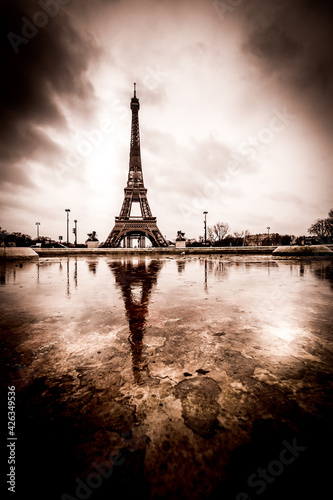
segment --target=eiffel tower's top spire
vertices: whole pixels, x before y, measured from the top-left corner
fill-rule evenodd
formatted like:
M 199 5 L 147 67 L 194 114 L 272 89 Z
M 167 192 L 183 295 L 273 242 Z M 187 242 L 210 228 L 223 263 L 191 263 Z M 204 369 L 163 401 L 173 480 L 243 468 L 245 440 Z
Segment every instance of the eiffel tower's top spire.
M 127 186 L 128 188 L 139 187 L 144 187 L 142 172 L 141 159 L 140 139 L 139 126 L 139 119 L 138 114 L 140 107 L 139 99 L 136 96 L 136 85 L 134 82 L 134 96 L 132 97 L 130 106 L 132 111 L 132 119 L 131 136 L 130 153 L 129 172 Z
M 136 83 L 134 83 L 134 95 L 132 99 L 131 100 L 131 107 L 132 111 L 135 110 L 137 110 L 137 112 L 140 108 L 139 100 L 136 95 Z

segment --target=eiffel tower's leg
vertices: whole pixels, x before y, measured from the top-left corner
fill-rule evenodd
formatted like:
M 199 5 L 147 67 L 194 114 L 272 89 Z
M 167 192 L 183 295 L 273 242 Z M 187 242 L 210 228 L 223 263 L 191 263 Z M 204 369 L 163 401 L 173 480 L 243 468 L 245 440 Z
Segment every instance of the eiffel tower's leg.
M 119 234 L 119 230 L 118 230 L 114 228 L 109 235 L 104 243 L 103 247 L 114 247 L 116 243 Z
M 154 225 L 146 232 L 146 236 L 151 242 L 154 248 L 155 247 L 166 247 L 167 243 L 156 225 Z
M 161 232 L 157 229 L 153 231 L 153 234 L 156 241 L 158 247 L 162 247 L 167 246 L 167 244 L 164 238 L 161 233 Z
M 120 214 L 120 217 L 128 217 L 130 216 L 132 201 L 132 194 L 130 193 L 125 193 L 125 197 L 123 203 Z
M 146 196 L 140 193 L 140 204 L 141 212 L 143 217 L 152 217 L 151 211 L 149 205 L 148 200 Z

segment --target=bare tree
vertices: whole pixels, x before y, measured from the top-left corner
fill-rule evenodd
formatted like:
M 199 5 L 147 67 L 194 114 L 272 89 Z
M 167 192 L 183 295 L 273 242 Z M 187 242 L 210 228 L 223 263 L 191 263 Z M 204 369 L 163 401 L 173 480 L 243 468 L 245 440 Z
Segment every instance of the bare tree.
M 333 219 L 329 218 L 325 219 L 318 219 L 312 224 L 308 230 L 309 234 L 312 234 L 320 238 L 324 238 L 328 236 L 333 236 Z
M 234 234 L 235 238 L 239 239 L 243 238 L 244 234 L 244 231 L 240 232 L 234 232 Z
M 320 237 L 325 237 L 326 235 L 326 227 L 324 219 L 317 219 L 308 229 L 309 234 L 311 234 Z
M 213 226 L 213 230 L 215 237 L 214 239 L 221 241 L 227 234 L 229 230 L 229 224 L 225 222 L 218 222 Z
M 244 230 L 240 232 L 234 232 L 235 244 L 237 246 L 241 246 L 243 243 Z
M 328 214 L 328 218 L 326 219 L 326 223 L 328 235 L 332 237 L 333 235 L 333 209 L 331 209 Z

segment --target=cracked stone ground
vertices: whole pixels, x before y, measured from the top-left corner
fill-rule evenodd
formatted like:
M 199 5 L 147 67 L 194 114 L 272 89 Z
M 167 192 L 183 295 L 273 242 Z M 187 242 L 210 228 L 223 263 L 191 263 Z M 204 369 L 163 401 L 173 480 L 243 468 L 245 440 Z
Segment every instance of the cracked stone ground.
M 233 257 L 224 258 L 169 258 L 163 259 L 133 258 L 118 260 L 99 258 L 40 259 L 38 263 L 2 264 L 0 275 L 2 364 L 1 375 L 5 405 L 8 385 L 16 385 L 17 445 L 17 498 L 52 499 L 107 499 L 134 496 L 145 499 L 225 499 L 230 500 L 322 498 L 330 480 L 329 454 L 332 448 L 332 327 L 333 263 L 329 260 L 274 260 L 270 257 Z

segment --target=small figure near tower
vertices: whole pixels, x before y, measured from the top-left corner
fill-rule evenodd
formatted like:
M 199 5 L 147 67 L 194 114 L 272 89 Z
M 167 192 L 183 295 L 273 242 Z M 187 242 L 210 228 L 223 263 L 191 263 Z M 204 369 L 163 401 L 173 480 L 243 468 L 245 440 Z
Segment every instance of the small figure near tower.
M 151 242 L 154 247 L 164 247 L 168 246 L 166 241 L 157 226 L 156 217 L 152 216 L 147 197 L 147 190 L 144 185 L 142 170 L 141 159 L 139 124 L 139 119 L 138 114 L 140 107 L 139 99 L 136 96 L 136 85 L 134 82 L 134 95 L 131 100 L 130 107 L 132 111 L 132 118 L 131 137 L 129 167 L 129 171 L 127 185 L 124 190 L 124 199 L 119 217 L 115 217 L 115 225 L 102 247 L 118 247 L 124 238 L 130 238 L 147 237 Z M 138 203 L 141 211 L 141 216 L 131 216 L 132 203 Z

